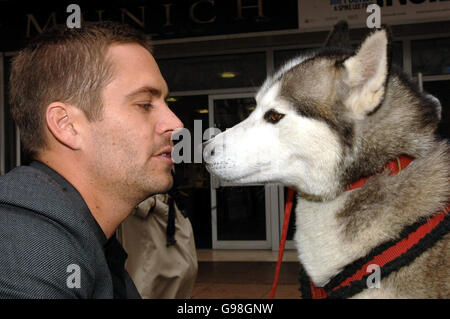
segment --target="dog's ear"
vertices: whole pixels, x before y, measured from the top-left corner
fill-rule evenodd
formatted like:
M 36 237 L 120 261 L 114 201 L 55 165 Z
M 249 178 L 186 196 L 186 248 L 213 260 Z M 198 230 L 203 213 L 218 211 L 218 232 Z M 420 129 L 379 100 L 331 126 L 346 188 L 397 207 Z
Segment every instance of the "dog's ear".
M 344 102 L 347 106 L 356 116 L 361 117 L 375 110 L 377 106 L 381 103 L 384 97 L 386 83 L 388 76 L 390 64 L 390 48 L 391 38 L 389 30 L 385 28 L 371 33 L 363 42 L 355 54 L 342 62 L 343 69 L 343 79 L 349 90 Z
M 333 29 L 329 34 L 323 46 L 326 47 L 333 47 L 338 48 L 351 49 L 348 26 L 347 22 L 342 20 L 343 21 L 338 22 L 333 28 Z
M 425 97 L 434 107 L 438 121 L 440 121 L 442 117 L 442 106 L 440 100 L 436 97 L 435 96 L 430 94 L 426 94 Z

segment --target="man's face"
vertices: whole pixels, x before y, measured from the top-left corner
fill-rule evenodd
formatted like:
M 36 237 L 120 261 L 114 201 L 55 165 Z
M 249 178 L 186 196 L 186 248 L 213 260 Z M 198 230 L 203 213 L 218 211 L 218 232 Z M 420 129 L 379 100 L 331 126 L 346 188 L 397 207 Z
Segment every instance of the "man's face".
M 165 102 L 168 92 L 167 86 L 153 57 L 148 51 L 138 44 L 115 44 L 108 49 L 108 56 L 112 62 L 114 70 L 113 80 L 106 86 L 102 94 L 103 106 L 103 116 L 101 121 L 90 122 L 88 131 L 87 152 L 90 174 L 93 178 L 92 182 L 95 187 L 101 187 L 117 196 L 133 199 L 143 199 L 151 194 L 162 193 L 170 189 L 173 182 L 171 174 L 173 162 L 170 156 L 173 144 L 170 137 L 174 129 L 183 127 L 182 123 L 171 111 Z

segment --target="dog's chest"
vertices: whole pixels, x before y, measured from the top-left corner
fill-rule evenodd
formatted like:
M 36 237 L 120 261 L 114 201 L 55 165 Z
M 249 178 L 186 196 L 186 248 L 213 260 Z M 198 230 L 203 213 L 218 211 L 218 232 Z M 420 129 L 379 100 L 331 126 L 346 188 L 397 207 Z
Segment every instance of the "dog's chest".
M 353 260 L 355 253 L 355 247 L 349 243 L 345 241 L 341 233 L 342 227 L 335 215 L 344 208 L 345 202 L 345 196 L 341 196 L 330 202 L 324 203 L 319 203 L 311 202 L 298 198 L 296 212 L 296 228 L 295 239 L 299 255 L 299 259 L 307 272 L 316 285 L 321 286 L 325 284 L 346 265 Z

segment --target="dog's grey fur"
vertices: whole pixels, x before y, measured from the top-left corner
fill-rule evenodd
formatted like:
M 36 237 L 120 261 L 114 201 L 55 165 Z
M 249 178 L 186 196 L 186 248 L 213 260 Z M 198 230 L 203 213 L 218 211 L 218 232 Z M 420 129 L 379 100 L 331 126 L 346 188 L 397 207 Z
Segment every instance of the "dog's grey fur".
M 380 244 L 397 239 L 404 228 L 440 211 L 450 202 L 450 149 L 447 141 L 438 140 L 435 133 L 440 117 L 441 106 L 436 98 L 421 92 L 399 71 L 390 65 L 390 33 L 386 28 L 372 32 L 355 52 L 349 50 L 346 24 L 339 24 L 326 40 L 327 46 L 316 52 L 293 60 L 267 80 L 256 96 L 258 106 L 248 119 L 208 142 L 209 148 L 216 149 L 220 143 L 227 152 L 215 152 L 207 158 L 207 168 L 219 177 L 240 183 L 279 182 L 294 187 L 299 195 L 296 213 L 296 240 L 300 260 L 308 274 L 317 286 L 323 286 L 347 265 L 364 256 Z M 380 288 L 366 289 L 354 297 L 367 298 L 450 298 L 450 235 L 446 236 L 408 265 L 382 279 Z M 404 153 L 416 159 L 399 174 L 391 176 L 383 168 L 386 163 Z M 250 137 L 254 127 L 264 128 L 264 136 L 260 141 L 248 142 L 245 131 Z M 363 187 L 345 192 L 347 186 L 360 178 L 372 175 Z M 274 123 L 264 122 L 269 110 L 284 114 L 282 119 Z M 260 160 L 264 156 L 280 164 L 275 168 Z M 245 158 L 237 150 L 244 150 L 257 160 Z

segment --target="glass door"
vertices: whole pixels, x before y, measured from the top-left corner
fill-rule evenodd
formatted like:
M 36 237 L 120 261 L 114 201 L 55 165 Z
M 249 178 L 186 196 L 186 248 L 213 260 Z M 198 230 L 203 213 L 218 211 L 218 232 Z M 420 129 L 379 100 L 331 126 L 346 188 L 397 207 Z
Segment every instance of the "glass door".
M 278 199 L 278 186 L 258 184 L 242 186 L 232 184 L 211 176 L 211 200 L 212 222 L 212 237 L 213 249 L 271 249 L 273 245 L 272 241 L 273 229 L 278 229 L 279 208 Z M 212 95 L 209 98 L 209 127 L 217 127 L 222 132 L 247 118 L 255 107 L 254 93 L 246 93 L 242 94 Z M 278 234 L 276 234 L 276 242 L 278 242 Z

